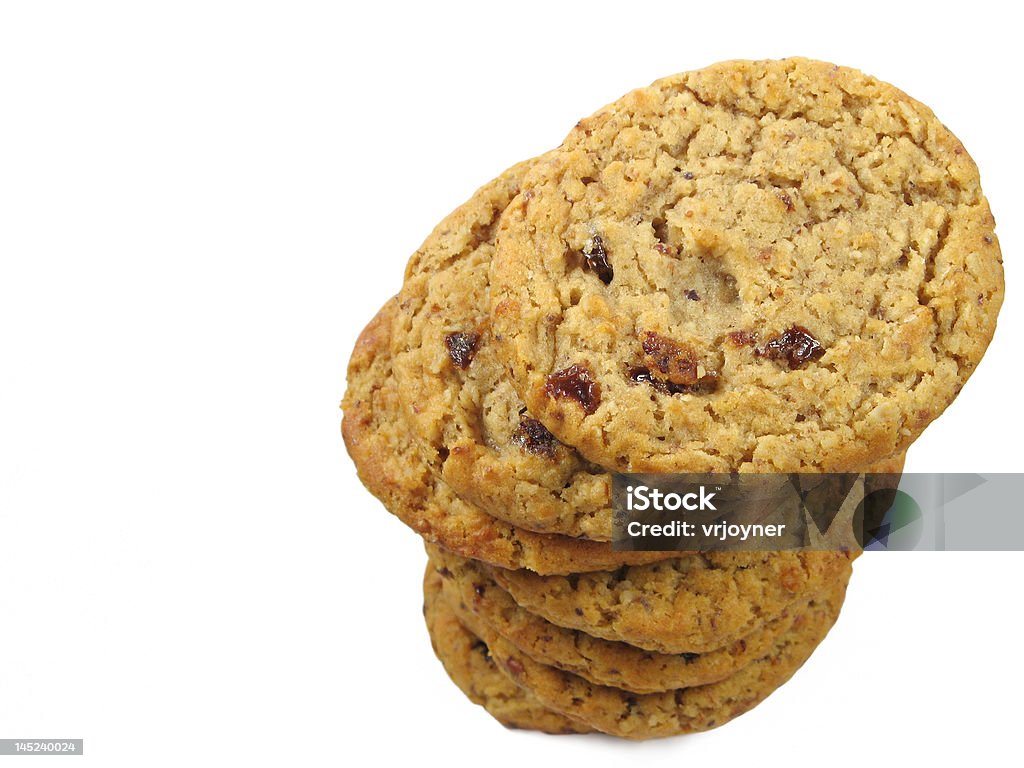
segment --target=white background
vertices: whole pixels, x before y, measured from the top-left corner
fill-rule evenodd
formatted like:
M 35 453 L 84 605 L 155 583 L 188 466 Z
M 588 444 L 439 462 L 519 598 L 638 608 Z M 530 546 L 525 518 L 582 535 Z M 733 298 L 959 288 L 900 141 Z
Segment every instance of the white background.
M 577 119 L 654 78 L 724 59 L 806 55 L 851 65 L 891 81 L 934 108 L 975 157 L 998 222 L 1010 293 L 990 353 L 960 398 L 911 450 L 909 471 L 1017 471 L 1019 466 L 1022 196 L 1019 26 L 993 4 L 802 3 L 529 3 L 452 6 L 290 2 L 4 3 L 0 19 L 0 737 L 85 738 L 88 765 L 351 765 L 394 757 L 415 766 L 853 764 L 928 755 L 979 763 L 1018 751 L 1020 553 L 867 555 L 859 561 L 841 623 L 802 671 L 756 711 L 710 734 L 636 745 L 599 737 L 555 738 L 504 730 L 451 686 L 432 654 L 420 614 L 421 544 L 360 487 L 338 434 L 344 365 L 358 330 L 400 285 L 404 262 L 441 217 L 504 167 L 556 145 Z

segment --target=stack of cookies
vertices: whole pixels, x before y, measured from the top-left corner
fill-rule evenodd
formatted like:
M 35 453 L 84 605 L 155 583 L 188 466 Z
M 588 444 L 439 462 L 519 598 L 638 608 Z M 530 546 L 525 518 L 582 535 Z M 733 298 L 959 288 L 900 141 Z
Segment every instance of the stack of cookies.
M 958 140 L 920 103 L 869 76 L 822 62 L 790 60 L 727 63 L 665 79 L 629 94 L 577 124 L 557 150 L 507 170 L 441 222 L 408 263 L 403 288 L 362 331 L 349 365 L 342 434 L 363 482 L 387 508 L 426 539 L 425 614 L 435 650 L 457 686 L 504 724 L 556 733 L 599 731 L 632 739 L 712 729 L 754 706 L 795 673 L 833 625 L 841 608 L 855 553 L 849 551 L 676 553 L 615 551 L 612 547 L 611 472 L 900 472 L 906 448 L 961 390 L 991 340 L 1003 292 L 1001 257 L 976 167 Z

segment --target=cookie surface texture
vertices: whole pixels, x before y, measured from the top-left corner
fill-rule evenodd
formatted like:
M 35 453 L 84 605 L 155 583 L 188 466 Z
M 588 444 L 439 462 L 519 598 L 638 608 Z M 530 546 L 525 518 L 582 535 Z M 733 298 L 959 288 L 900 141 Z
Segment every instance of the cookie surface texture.
M 530 415 L 592 462 L 623 471 L 846 471 L 901 451 L 951 402 L 977 365 L 992 336 L 1003 292 L 1001 254 L 976 166 L 958 139 L 926 107 L 895 88 L 851 69 L 803 59 L 734 61 L 667 78 L 631 93 L 578 124 L 560 148 L 533 165 L 500 223 L 491 275 L 492 331 Z

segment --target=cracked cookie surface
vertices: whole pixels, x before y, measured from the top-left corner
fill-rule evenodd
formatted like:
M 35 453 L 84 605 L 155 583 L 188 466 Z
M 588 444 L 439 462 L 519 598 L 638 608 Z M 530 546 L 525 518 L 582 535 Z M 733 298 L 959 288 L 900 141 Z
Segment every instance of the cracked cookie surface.
M 1003 291 L 1001 254 L 975 165 L 961 144 L 927 108 L 890 85 L 847 68 L 801 59 L 727 62 L 662 80 L 628 95 L 579 123 L 560 148 L 534 164 L 500 222 L 491 274 L 492 332 L 529 412 L 557 437 L 597 464 L 623 471 L 846 471 L 901 451 L 951 402 L 980 360 L 992 336 Z

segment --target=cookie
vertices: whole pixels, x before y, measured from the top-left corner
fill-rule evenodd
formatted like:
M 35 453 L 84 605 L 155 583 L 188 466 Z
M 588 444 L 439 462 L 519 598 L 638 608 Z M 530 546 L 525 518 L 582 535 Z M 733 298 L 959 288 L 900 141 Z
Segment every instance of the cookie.
M 498 218 L 515 195 L 522 177 L 532 162 L 519 163 L 476 192 L 472 198 L 442 221 L 409 261 L 393 330 L 392 351 L 394 372 L 407 419 L 428 460 L 457 495 L 491 515 L 527 529 L 607 541 L 611 539 L 610 478 L 602 468 L 585 461 L 575 450 L 561 443 L 527 412 L 495 351 L 489 324 L 489 273 Z
M 595 685 L 576 675 L 536 662 L 477 619 L 471 611 L 456 613 L 463 625 L 486 642 L 499 670 L 545 706 L 592 726 L 607 734 L 633 739 L 657 738 L 707 730 L 721 725 L 753 708 L 789 679 L 809 657 L 836 621 L 845 595 L 846 582 L 841 582 L 809 605 L 805 613 L 799 613 L 789 631 L 778 635 L 770 652 L 723 680 L 708 685 L 641 694 L 634 694 L 614 687 Z
M 432 568 L 428 568 L 424 583 L 424 614 L 434 650 L 449 676 L 470 700 L 486 709 L 494 718 L 507 727 L 537 730 L 552 734 L 586 733 L 594 730 L 582 723 L 546 708 L 525 690 L 517 686 L 498 671 L 486 644 L 462 626 L 440 596 L 440 580 Z
M 426 459 L 457 495 L 489 514 L 529 530 L 559 533 L 602 541 L 611 540 L 611 479 L 604 469 L 583 459 L 574 449 L 563 444 L 527 412 L 496 353 L 489 324 L 489 273 L 494 250 L 494 232 L 501 214 L 518 191 L 522 177 L 535 161 L 516 165 L 485 186 L 439 224 L 408 263 L 392 333 L 393 368 L 406 417 L 425 452 Z
M 524 570 L 490 569 L 492 577 L 522 608 L 562 627 L 579 630 L 596 637 L 623 642 L 660 653 L 699 653 L 715 650 L 750 634 L 800 600 L 848 579 L 855 554 L 846 552 L 750 552 L 708 553 L 685 556 L 645 566 L 623 567 L 615 571 L 542 577 Z
M 522 530 L 492 517 L 460 499 L 443 480 L 433 473 L 411 437 L 398 400 L 398 385 L 392 373 L 390 350 L 391 325 L 398 304 L 392 299 L 361 333 L 349 364 L 342 430 L 346 445 L 364 485 L 396 516 L 426 539 L 457 553 L 506 568 L 526 568 L 546 575 L 608 568 L 624 562 L 652 562 L 664 558 L 667 553 L 613 552 L 610 544 Z
M 523 609 L 493 579 L 485 566 L 429 546 L 428 552 L 437 572 L 442 576 L 445 598 L 460 617 L 465 610 L 474 613 L 477 619 L 534 661 L 572 673 L 592 683 L 616 687 L 634 693 L 644 693 L 703 685 L 723 680 L 755 660 L 769 653 L 780 636 L 788 632 L 813 598 L 801 599 L 749 635 L 727 644 L 720 649 L 702 653 L 663 654 L 644 650 L 624 643 L 593 637 L 581 631 L 563 628 Z
M 492 335 L 531 416 L 591 461 L 621 471 L 847 471 L 902 451 L 951 402 L 976 367 L 992 336 L 1003 294 L 1002 260 L 990 208 L 981 191 L 977 168 L 962 145 L 927 108 L 895 88 L 851 69 L 803 59 L 734 61 L 667 78 L 631 93 L 578 124 L 561 147 L 533 165 L 500 222 L 491 274 Z

